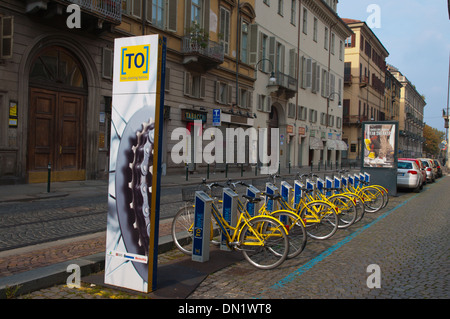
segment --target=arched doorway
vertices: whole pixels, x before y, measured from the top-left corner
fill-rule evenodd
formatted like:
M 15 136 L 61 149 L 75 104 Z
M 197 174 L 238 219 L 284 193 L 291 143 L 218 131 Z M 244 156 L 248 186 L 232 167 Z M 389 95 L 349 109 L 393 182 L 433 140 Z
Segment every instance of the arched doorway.
M 85 167 L 85 109 L 87 90 L 84 71 L 79 61 L 71 52 L 60 46 L 50 46 L 39 52 L 32 63 L 29 76 L 29 116 L 27 165 L 28 179 L 30 183 L 47 181 L 48 164 L 51 164 L 53 181 L 84 180 L 86 176 Z

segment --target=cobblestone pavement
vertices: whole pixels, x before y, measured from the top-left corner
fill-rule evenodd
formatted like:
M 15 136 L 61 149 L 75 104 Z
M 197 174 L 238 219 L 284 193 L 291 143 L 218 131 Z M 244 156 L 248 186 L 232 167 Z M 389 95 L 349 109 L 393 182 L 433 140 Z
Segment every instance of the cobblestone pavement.
M 430 184 L 420 193 L 400 193 L 398 197 L 391 197 L 388 206 L 379 212 L 365 215 L 361 222 L 345 230 L 339 230 L 330 240 L 320 241 L 309 239 L 304 252 L 294 259 L 287 261 L 275 270 L 263 271 L 253 268 L 244 260 L 209 275 L 188 298 L 191 299 L 245 299 L 354 298 L 368 299 L 385 298 L 409 299 L 437 298 L 446 299 L 450 298 L 449 283 L 449 262 L 448 209 L 450 205 L 450 197 L 443 195 L 442 190 L 450 189 L 450 178 L 444 177 L 434 184 Z M 82 289 L 71 289 L 61 285 L 19 297 L 26 299 L 68 299 L 97 298 L 101 299 L 120 298 L 143 298 L 139 295 L 124 293 L 114 289 L 108 289 L 84 283 Z M 176 250 L 159 255 L 159 263 L 163 263 L 185 257 Z M 367 282 L 379 273 L 381 288 L 369 288 Z M 368 271 L 369 265 L 379 265 L 379 272 Z
M 268 298 L 397 298 L 441 298 L 446 299 L 450 298 L 449 281 L 449 231 L 448 224 L 450 200 L 448 196 L 443 196 L 441 190 L 450 189 L 450 178 L 445 177 L 434 184 L 429 185 L 426 190 L 419 194 L 409 193 L 391 199 L 389 205 L 380 212 L 364 215 L 364 225 L 346 230 L 341 230 L 329 240 L 321 242 L 309 240 L 305 251 L 295 259 L 289 260 L 270 273 L 250 268 L 242 262 L 217 272 L 208 277 L 189 298 Z M 367 281 L 374 271 L 368 272 L 368 265 L 378 265 L 380 270 L 381 288 L 368 288 Z

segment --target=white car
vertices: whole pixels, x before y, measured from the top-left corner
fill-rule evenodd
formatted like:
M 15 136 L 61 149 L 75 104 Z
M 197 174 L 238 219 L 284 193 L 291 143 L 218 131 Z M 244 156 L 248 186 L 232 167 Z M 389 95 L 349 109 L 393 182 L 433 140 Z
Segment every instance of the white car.
M 397 169 L 397 188 L 406 188 L 413 189 L 415 193 L 420 191 L 423 187 L 423 176 L 418 166 L 415 161 L 398 160 Z

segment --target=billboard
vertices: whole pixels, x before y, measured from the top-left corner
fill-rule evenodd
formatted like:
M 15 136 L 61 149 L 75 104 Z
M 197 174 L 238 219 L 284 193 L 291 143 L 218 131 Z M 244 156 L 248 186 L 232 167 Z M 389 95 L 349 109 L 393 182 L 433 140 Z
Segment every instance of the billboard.
M 396 151 L 395 153 L 396 143 L 396 123 L 388 123 L 378 122 L 374 123 L 371 122 L 367 123 L 363 123 L 364 127 L 363 134 L 364 149 L 363 156 L 363 167 L 371 167 L 392 168 L 396 167 L 395 161 Z
M 110 164 L 108 192 L 108 207 L 105 266 L 105 283 L 142 292 L 149 292 L 155 289 L 156 282 L 159 212 L 160 168 L 164 94 L 166 39 L 158 35 L 144 36 L 115 39 L 114 58 L 114 72 L 112 106 Z

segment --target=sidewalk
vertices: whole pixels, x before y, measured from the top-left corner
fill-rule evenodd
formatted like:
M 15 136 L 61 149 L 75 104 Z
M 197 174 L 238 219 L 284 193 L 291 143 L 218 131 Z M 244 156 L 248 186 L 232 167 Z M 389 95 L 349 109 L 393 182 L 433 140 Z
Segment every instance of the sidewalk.
M 0 299 L 5 297 L 12 287 L 20 287 L 16 294 L 23 294 L 66 282 L 68 274 L 66 271 L 69 264 L 79 264 L 83 276 L 98 272 L 104 269 L 105 241 L 105 233 L 98 233 L 66 240 L 26 247 L 10 251 L 0 252 Z M 70 196 L 79 197 L 97 195 L 106 199 L 108 180 L 88 180 L 86 181 L 64 182 L 55 182 L 50 184 L 50 192 L 47 192 L 47 184 L 34 184 L 0 185 L 0 203 L 38 200 Z M 242 172 L 235 169 L 228 172 L 226 177 L 224 172 L 211 173 L 207 182 L 223 182 L 229 179 L 236 180 L 248 180 L 264 182 L 268 176 L 259 175 L 255 176 L 254 172 Z M 203 174 L 190 174 L 186 181 L 186 176 L 174 175 L 163 176 L 161 180 L 161 188 L 200 184 L 207 173 Z M 162 254 L 169 251 L 174 247 L 170 233 L 171 220 L 161 220 L 159 234 L 159 253 Z M 296 173 L 310 173 L 310 168 L 297 169 L 283 170 L 279 173 L 289 181 L 294 178 Z M 215 267 L 205 267 L 199 264 L 193 266 L 202 268 L 204 272 L 216 271 L 219 265 L 211 265 Z M 315 171 L 321 176 L 334 174 L 331 170 L 325 171 Z M 172 288 L 165 287 L 170 291 L 176 291 L 177 283 L 171 280 Z M 197 276 L 197 280 L 201 280 L 202 276 Z

